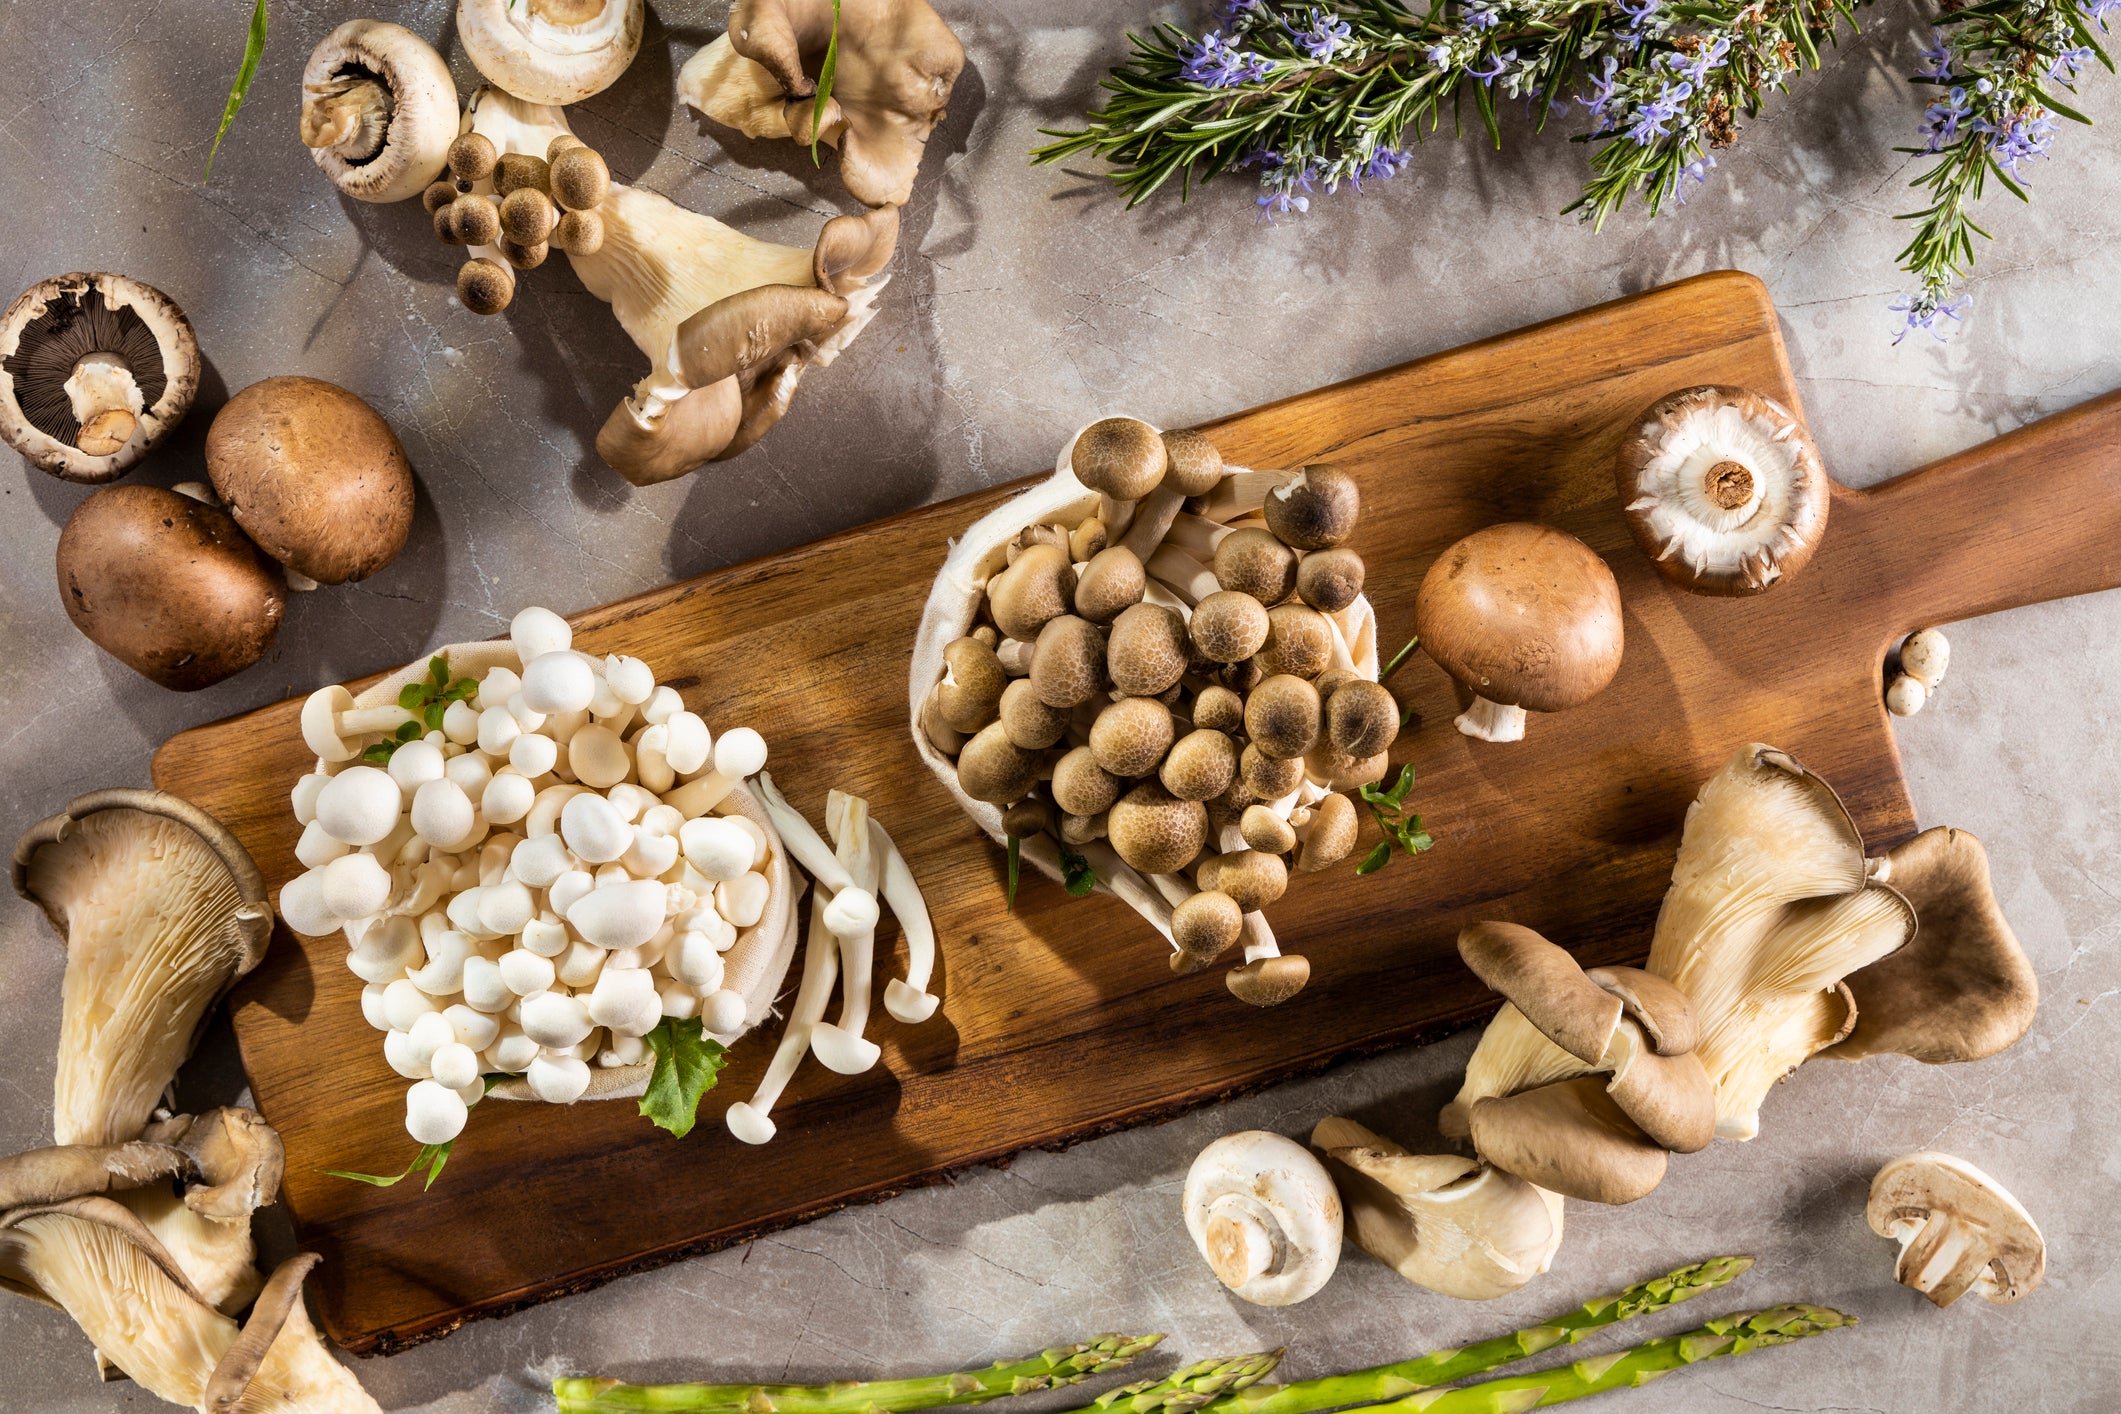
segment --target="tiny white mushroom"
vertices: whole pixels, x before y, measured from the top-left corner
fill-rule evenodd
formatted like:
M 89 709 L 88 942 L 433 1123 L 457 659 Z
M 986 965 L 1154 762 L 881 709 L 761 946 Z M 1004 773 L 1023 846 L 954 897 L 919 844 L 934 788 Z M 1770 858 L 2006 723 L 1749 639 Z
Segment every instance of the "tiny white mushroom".
M 332 836 L 321 823 L 313 819 L 304 828 L 297 842 L 294 853 L 297 860 L 307 868 L 316 869 L 347 853 L 353 847 Z
M 416 1056 L 416 1048 L 409 1035 L 401 1030 L 391 1030 L 385 1035 L 383 1049 L 386 1062 L 394 1072 L 407 1079 L 417 1080 L 425 1078 L 428 1073 L 427 1064 Z
M 870 1000 L 875 928 L 880 916 L 874 893 L 881 870 L 870 833 L 867 801 L 835 789 L 828 794 L 826 813 L 828 831 L 835 841 L 835 857 L 847 871 L 852 885 L 832 896 L 823 913 L 824 924 L 838 941 L 841 953 L 843 1002 L 838 1024 L 820 1022 L 811 1028 L 810 1047 L 827 1068 L 843 1074 L 860 1074 L 873 1067 L 881 1053 L 877 1044 L 864 1038 Z M 722 893 L 744 882 L 740 880 L 717 886 L 717 906 L 734 924 L 739 917 L 722 903 Z M 747 874 L 744 879 L 763 877 Z
M 710 1035 L 735 1036 L 742 1028 L 746 1019 L 747 1005 L 741 993 L 723 988 L 702 998 L 702 1015 L 704 1028 Z
M 564 916 L 586 942 L 603 949 L 635 947 L 647 942 L 661 926 L 665 916 L 666 886 L 652 880 L 627 880 L 595 888 L 565 911 Z
M 291 880 L 282 888 L 278 901 L 279 913 L 292 931 L 308 936 L 326 936 L 340 927 L 340 920 L 325 906 L 323 894 L 323 876 L 322 867 L 310 869 Z
M 482 1013 L 499 1013 L 514 999 L 516 994 L 508 985 L 497 961 L 481 955 L 474 955 L 465 960 L 462 975 L 462 993 L 466 1005 Z
M 419 786 L 412 799 L 411 822 L 415 832 L 432 846 L 446 848 L 465 837 L 471 829 L 476 811 L 467 792 L 453 780 L 445 778 L 426 782 Z
M 621 862 L 628 871 L 641 878 L 657 878 L 671 869 L 679 859 L 680 841 L 671 834 L 641 824 L 634 827 L 633 840 Z
M 586 942 L 576 940 L 571 942 L 556 961 L 557 980 L 563 985 L 578 992 L 592 990 L 609 955 L 606 950 Z
M 452 1041 L 437 1048 L 430 1060 L 429 1067 L 433 1081 L 455 1092 L 479 1078 L 479 1057 L 473 1050 L 460 1042 Z
M 579 998 L 554 991 L 547 991 L 524 998 L 521 1023 L 524 1032 L 545 1048 L 571 1047 L 585 1039 L 594 1027 L 586 1006 Z
M 1944 679 L 1950 660 L 1950 642 L 1938 628 L 1924 628 L 1911 634 L 1900 647 L 1901 669 L 1926 689 L 1934 691 Z
M 671 716 L 684 710 L 682 698 L 675 689 L 667 686 L 657 686 L 642 707 L 642 719 L 651 724 L 666 724 Z
M 762 1080 L 750 1099 L 733 1104 L 725 1113 L 725 1125 L 740 1142 L 757 1145 L 769 1142 L 777 1129 L 769 1114 L 809 1047 L 811 1029 L 823 1016 L 838 970 L 839 950 L 824 925 L 825 903 L 821 891 L 813 890 L 804 972 L 781 1039 Z M 718 992 L 704 1001 L 705 1027 L 711 1034 L 729 1034 L 733 1028 L 716 1030 L 725 1017 L 717 1017 L 711 1010 L 732 993 Z
M 446 1019 L 437 1011 L 430 1011 L 415 1019 L 408 1031 L 414 1057 L 420 1065 L 430 1067 L 433 1053 L 443 1046 L 454 1043 L 454 1035 Z
M 539 1054 L 523 1069 L 527 1083 L 540 1100 L 555 1104 L 571 1104 L 583 1094 L 590 1080 L 589 1068 L 585 1062 L 577 1058 L 553 1055 L 548 1051 Z
M 547 891 L 547 905 L 555 914 L 564 917 L 573 904 L 593 890 L 596 882 L 591 875 L 579 868 L 570 868 L 551 884 Z
M 440 747 L 425 738 L 401 744 L 392 754 L 386 768 L 387 772 L 408 796 L 423 784 L 443 777 L 446 760 Z
M 614 1034 L 608 1044 L 598 1052 L 597 1063 L 600 1067 L 609 1068 L 640 1064 L 647 1058 L 649 1053 L 647 1044 L 641 1035 L 625 1034 Z
M 565 952 L 570 940 L 566 926 L 556 918 L 541 917 L 532 920 L 522 929 L 519 938 L 523 949 L 546 958 L 555 958 Z
M 520 689 L 520 676 L 511 669 L 498 665 L 489 669 L 480 680 L 478 690 L 473 700 L 473 706 L 480 711 L 499 706 L 505 706 L 508 699 Z
M 318 796 L 316 819 L 332 837 L 355 847 L 374 844 L 384 839 L 395 828 L 404 802 L 403 792 L 385 771 L 372 766 L 355 765 L 339 772 L 323 787 Z
M 374 855 L 363 852 L 345 854 L 322 868 L 322 900 L 325 908 L 341 919 L 364 918 L 381 910 L 387 902 L 392 884 L 391 876 Z
M 535 917 L 536 905 L 528 887 L 512 878 L 483 888 L 480 892 L 479 917 L 483 930 L 494 936 L 514 935 L 521 932 Z
M 373 984 L 387 984 L 405 976 L 409 968 L 419 965 L 424 955 L 418 930 L 410 918 L 398 916 L 384 920 L 380 926 L 366 930 L 358 943 L 349 950 L 348 969 L 365 982 Z
M 297 823 L 307 826 L 314 822 L 318 796 L 331 778 L 329 774 L 317 770 L 299 778 L 290 795 L 291 808 Z
M 667 751 L 669 737 L 667 725 L 651 725 L 638 732 L 633 740 L 637 778 L 644 787 L 660 794 L 668 791 L 676 784 L 676 771 L 668 764 Z
M 1337 1191 L 1320 1161 L 1299 1143 L 1262 1130 L 1227 1135 L 1203 1149 L 1189 1171 L 1182 1198 L 1186 1227 L 1217 1277 L 1238 1296 L 1259 1305 L 1286 1306 L 1305 1300 L 1322 1287 L 1336 1267 L 1342 1242 L 1343 1214 Z
M 637 706 L 646 702 L 654 692 L 656 686 L 650 667 L 640 658 L 611 654 L 604 661 L 604 677 L 614 693 L 622 703 Z
M 707 933 L 699 930 L 688 930 L 678 935 L 675 948 L 671 954 L 669 970 L 679 981 L 701 992 L 711 992 L 720 988 L 725 972 L 725 965 L 721 952 Z
M 1904 717 L 1914 715 L 1922 710 L 1928 698 L 1928 691 L 1922 682 L 1908 674 L 1902 673 L 1895 677 L 1885 693 L 1885 702 L 1889 711 L 1896 715 Z
M 550 990 L 557 979 L 553 957 L 519 947 L 503 955 L 496 965 L 502 983 L 517 997 L 532 997 Z
M 591 724 L 576 731 L 569 740 L 568 755 L 570 769 L 581 783 L 599 791 L 618 786 L 634 768 L 624 744 L 616 733 L 601 724 Z
M 547 888 L 574 864 L 560 836 L 549 835 L 538 838 L 526 838 L 512 848 L 509 868 L 514 877 L 533 889 Z
M 363 987 L 361 1006 L 364 1020 L 376 1030 L 387 1032 L 391 1030 L 388 1019 L 383 1007 L 384 985 L 379 983 L 371 983 Z
M 491 761 L 483 752 L 468 752 L 452 758 L 445 764 L 444 777 L 470 797 L 482 795 L 492 776 Z
M 413 718 L 410 713 L 394 704 L 369 708 L 358 708 L 349 690 L 335 684 L 312 693 L 305 701 L 301 714 L 300 727 L 305 744 L 324 763 L 348 762 L 360 754 L 364 739 L 389 734 Z
M 681 710 L 672 714 L 661 725 L 664 735 L 663 754 L 671 769 L 681 776 L 689 775 L 700 770 L 707 764 L 713 750 L 713 738 L 703 720 L 695 713 Z
M 905 979 L 892 978 L 884 990 L 884 1004 L 888 1013 L 901 1022 L 915 1025 L 935 1015 L 940 999 L 927 990 L 937 954 L 935 931 L 921 892 L 903 856 L 881 825 L 872 817 L 869 828 L 881 863 L 881 887 L 886 902 L 898 921 L 907 946 L 908 964 Z
M 638 1037 L 653 1029 L 662 1016 L 661 1001 L 656 991 L 654 978 L 647 969 L 606 966 L 599 976 L 588 1003 L 589 1016 L 599 1025 L 606 1027 L 618 1035 Z
M 468 1116 L 468 1107 L 454 1090 L 433 1079 L 418 1080 L 408 1091 L 406 1105 L 406 1128 L 411 1137 L 423 1145 L 448 1143 L 460 1134 Z
M 684 822 L 679 832 L 679 839 L 688 862 L 708 879 L 719 882 L 740 878 L 758 863 L 758 853 L 752 836 L 728 817 L 702 816 Z
M 706 814 L 722 802 L 736 785 L 764 768 L 768 753 L 766 743 L 756 731 L 744 726 L 727 731 L 716 741 L 713 753 L 713 769 L 670 792 L 664 799 L 689 819 Z
M 514 738 L 508 749 L 508 762 L 513 769 L 528 778 L 535 779 L 553 771 L 558 761 L 559 751 L 558 742 L 539 732 L 525 732 Z
M 442 726 L 443 734 L 448 741 L 459 746 L 469 746 L 477 742 L 480 711 L 464 701 L 450 702 L 444 711 Z
M 407 1032 L 420 1017 L 435 1011 L 434 1001 L 409 979 L 401 978 L 385 986 L 383 1001 L 384 1012 L 393 1030 Z
M 519 822 L 528 812 L 535 800 L 536 789 L 529 779 L 512 768 L 492 775 L 482 795 L 477 809 L 489 823 L 507 825 Z
M 574 784 L 561 783 L 547 786 L 540 790 L 531 810 L 521 823 L 521 833 L 527 838 L 535 839 L 558 833 L 561 814 L 567 801 L 585 792 L 585 788 Z
M 462 991 L 464 964 L 477 952 L 473 938 L 462 931 L 451 929 L 442 932 L 427 945 L 425 964 L 407 973 L 407 978 L 431 997 L 454 996 Z
M 560 816 L 560 833 L 569 850 L 586 863 L 603 864 L 619 860 L 632 842 L 632 830 L 609 800 L 590 792 L 583 792 L 567 800 Z
M 442 1014 L 451 1027 L 454 1040 L 474 1051 L 482 1051 L 492 1044 L 499 1032 L 500 1024 L 496 1017 L 462 1003 L 455 1003 L 445 1008 Z
M 564 619 L 549 609 L 533 606 L 519 611 L 511 621 L 510 638 L 520 660 L 526 665 L 548 653 L 567 650 L 572 642 L 571 629 Z
M 553 715 L 586 712 L 594 696 L 596 679 L 590 661 L 580 654 L 569 651 L 548 653 L 526 664 L 522 677 L 521 701 L 535 713 Z
M 763 874 L 748 872 L 735 879 L 717 883 L 715 890 L 716 911 L 730 923 L 740 929 L 758 925 L 770 900 L 770 883 Z M 847 892 L 854 896 L 828 920 L 828 925 L 835 925 L 835 936 L 843 936 L 841 929 L 859 929 L 865 926 L 859 920 L 864 917 L 869 920 L 866 927 L 873 929 L 877 911 L 874 895 L 859 887 Z M 839 904 L 840 896 L 834 895 L 834 902 Z
M 659 982 L 657 990 L 663 1017 L 676 1020 L 688 1020 L 700 1014 L 700 996 L 694 988 L 675 978 Z
M 483 1053 L 485 1061 L 495 1070 L 510 1073 L 519 1073 L 537 1057 L 541 1048 L 518 1026 L 504 1025 L 496 1039 Z
M 505 706 L 495 706 L 481 711 L 478 718 L 477 747 L 489 756 L 502 756 L 508 753 L 514 741 L 523 734 L 523 728 Z

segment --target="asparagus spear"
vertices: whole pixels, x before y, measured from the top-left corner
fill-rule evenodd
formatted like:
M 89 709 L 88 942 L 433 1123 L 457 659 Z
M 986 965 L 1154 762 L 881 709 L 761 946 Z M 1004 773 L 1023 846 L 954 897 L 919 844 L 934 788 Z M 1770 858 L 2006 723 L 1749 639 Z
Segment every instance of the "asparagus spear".
M 1014 1361 L 1001 1361 L 981 1370 L 874 1382 L 845 1381 L 822 1385 L 704 1384 L 633 1385 L 607 1378 L 563 1378 L 554 1380 L 553 1389 L 561 1414 L 617 1414 L 621 1411 L 662 1411 L 666 1414 L 875 1414 L 981 1403 L 991 1399 L 1076 1384 L 1091 1375 L 1117 1370 L 1164 1338 L 1161 1334 L 1138 1336 L 1107 1334 L 1086 1342 L 1057 1347 Z
M 1280 1350 L 1236 1357 L 1222 1357 L 1201 1361 L 1162 1379 L 1126 1385 L 1098 1397 L 1088 1409 L 1073 1414 L 1097 1414 L 1097 1410 L 1118 1414 L 1185 1414 L 1223 1396 L 1249 1388 L 1277 1368 L 1284 1352 Z
M 1578 1342 L 1595 1329 L 1667 1308 L 1730 1282 L 1750 1268 L 1753 1258 L 1729 1255 L 1694 1264 L 1612 1294 L 1592 1299 L 1577 1309 L 1507 1335 L 1394 1363 L 1341 1375 L 1277 1385 L 1262 1385 L 1215 1402 L 1203 1414 L 1303 1414 L 1395 1399 L 1419 1389 L 1452 1383 L 1563 1344 Z
M 1782 1344 L 1856 1323 L 1856 1318 L 1828 1308 L 1793 1303 L 1764 1311 L 1727 1314 L 1682 1335 L 1650 1341 L 1614 1355 L 1590 1357 L 1556 1369 L 1511 1376 L 1457 1388 L 1424 1390 L 1369 1410 L 1364 1414 L 1512 1414 L 1619 1389 L 1638 1387 L 1684 1366 Z

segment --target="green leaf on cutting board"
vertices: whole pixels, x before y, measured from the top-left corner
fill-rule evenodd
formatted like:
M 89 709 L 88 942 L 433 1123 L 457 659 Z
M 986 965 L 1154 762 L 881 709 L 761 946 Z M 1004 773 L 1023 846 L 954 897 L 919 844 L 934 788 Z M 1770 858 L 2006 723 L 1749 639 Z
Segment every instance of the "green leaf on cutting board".
M 666 1017 L 644 1038 L 655 1054 L 654 1067 L 638 1111 L 677 1137 L 683 1137 L 693 1127 L 701 1098 L 716 1082 L 718 1072 L 725 1063 L 726 1049 L 704 1035 L 703 1022 L 697 1017 L 682 1020 Z

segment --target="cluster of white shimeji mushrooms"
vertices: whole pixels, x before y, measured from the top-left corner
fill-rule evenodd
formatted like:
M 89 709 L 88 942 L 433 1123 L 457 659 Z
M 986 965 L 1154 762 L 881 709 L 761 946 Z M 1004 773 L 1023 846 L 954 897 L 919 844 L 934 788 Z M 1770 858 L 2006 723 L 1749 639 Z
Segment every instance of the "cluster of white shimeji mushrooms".
M 708 1035 L 732 1039 L 746 1025 L 747 997 L 724 986 L 724 954 L 787 899 L 773 898 L 770 832 L 730 806 L 731 791 L 765 765 L 766 743 L 743 726 L 716 735 L 637 657 L 592 657 L 572 649 L 569 625 L 548 609 L 528 608 L 513 618 L 510 638 L 522 670 L 492 665 L 476 681 L 436 682 L 440 728 L 421 732 L 423 705 L 359 706 L 344 687 L 323 688 L 304 704 L 303 733 L 320 762 L 292 791 L 303 872 L 281 890 L 280 913 L 296 932 L 318 936 L 344 929 L 366 1019 L 383 1033 L 386 1059 L 408 1081 L 407 1130 L 424 1145 L 453 1140 L 494 1072 L 521 1076 L 536 1099 L 571 1104 L 590 1087 L 592 1067 L 636 1066 L 649 1060 L 645 1038 L 664 1018 L 700 1018 Z

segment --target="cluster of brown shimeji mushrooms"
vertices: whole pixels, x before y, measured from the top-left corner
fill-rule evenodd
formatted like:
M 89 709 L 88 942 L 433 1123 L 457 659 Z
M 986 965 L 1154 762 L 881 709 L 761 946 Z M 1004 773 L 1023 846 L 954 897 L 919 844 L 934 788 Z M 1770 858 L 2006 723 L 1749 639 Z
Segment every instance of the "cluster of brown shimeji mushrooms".
M 1374 615 L 1363 590 L 1364 561 L 1345 543 L 1355 531 L 1360 499 L 1352 476 L 1327 464 L 1290 472 L 1231 469 L 1207 436 L 1114 416 L 1089 425 L 1062 453 L 1054 478 L 975 525 L 952 553 L 934 589 L 913 664 L 916 734 L 925 756 L 977 819 L 1050 873 L 1071 852 L 1169 938 L 1175 972 L 1200 971 L 1242 941 L 1244 958 L 1226 977 L 1236 997 L 1262 1007 L 1287 1000 L 1309 980 L 1307 960 L 1280 952 L 1262 911 L 1286 890 L 1291 873 L 1321 869 L 1348 856 L 1358 828 L 1350 792 L 1383 778 L 1402 716 L 1378 677 Z
M 466 308 L 491 314 L 509 305 L 517 270 L 537 267 L 557 245 L 589 292 L 605 301 L 651 367 L 608 417 L 597 439 L 598 455 L 632 483 L 651 485 L 746 451 L 785 414 L 804 370 L 829 364 L 871 319 L 923 151 L 964 62 L 963 46 L 923 0 L 736 0 L 725 33 L 688 61 L 678 79 L 681 98 L 713 121 L 752 136 L 837 148 L 842 183 L 867 212 L 828 219 L 812 249 L 760 241 L 644 188 L 612 181 L 602 159 L 570 131 L 564 108 L 605 90 L 629 67 L 641 43 L 644 0 L 458 0 L 457 34 L 486 83 L 461 111 L 446 63 L 424 39 L 393 23 L 349 20 L 318 45 L 305 71 L 302 134 L 318 165 L 348 196 L 384 203 L 421 195 L 442 240 L 469 249 L 456 286 Z M 834 54 L 832 90 L 819 103 L 817 77 L 828 49 Z
M 209 1414 L 376 1414 L 377 1406 L 320 1340 L 303 1305 L 302 1283 L 318 1257 L 299 1253 L 264 1277 L 256 1270 L 251 1214 L 276 1200 L 284 1163 L 280 1139 L 258 1114 L 233 1106 L 185 1116 L 160 1107 L 217 1000 L 263 958 L 273 924 L 264 884 L 246 851 L 216 821 L 180 799 L 158 792 L 107 789 L 84 797 L 24 833 L 13 854 L 13 886 L 43 909 L 67 947 L 52 1146 L 0 1159 L 0 1286 L 63 1310 L 93 1343 L 96 1368 L 105 1379 L 127 1378 L 159 1398 Z

